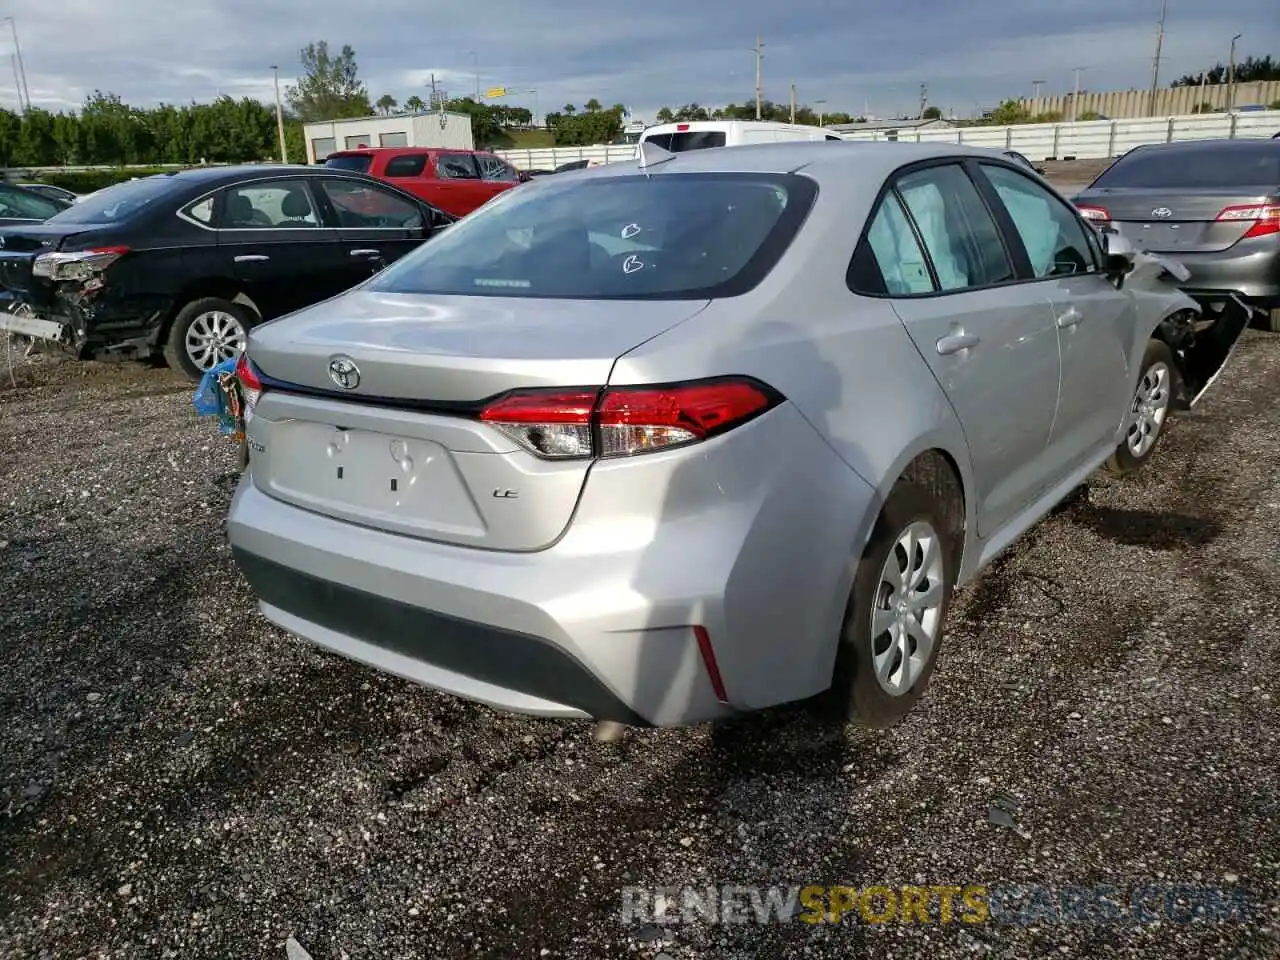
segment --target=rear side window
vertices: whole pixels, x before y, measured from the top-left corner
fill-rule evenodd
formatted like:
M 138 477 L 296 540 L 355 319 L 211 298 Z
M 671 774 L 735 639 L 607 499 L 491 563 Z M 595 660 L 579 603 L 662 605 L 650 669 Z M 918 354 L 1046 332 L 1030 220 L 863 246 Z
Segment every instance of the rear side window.
M 892 296 L 898 296 L 933 292 L 935 288 L 929 270 L 927 261 L 898 198 L 891 192 L 885 196 L 868 230 L 866 246 L 859 250 L 857 263 L 850 277 L 850 284 L 858 293 L 886 293 Z M 865 260 L 869 256 L 874 261 L 875 269 Z M 881 281 L 884 290 L 877 289 L 876 279 Z
M 427 159 L 427 154 L 407 154 L 393 157 L 389 159 L 385 167 L 384 176 L 392 178 L 418 177 L 422 175 Z
M 716 173 L 550 180 L 536 190 L 509 190 L 378 275 L 370 289 L 383 292 L 581 299 L 693 299 L 736 295 L 754 287 L 769 272 L 793 239 L 818 191 L 812 179 L 791 175 Z
M 724 147 L 727 142 L 725 131 L 687 131 L 652 135 L 644 139 L 669 152 L 681 152 L 707 148 Z
M 471 156 L 466 154 L 440 154 L 436 161 L 436 174 L 438 179 L 479 179 L 476 166 Z
M 896 188 L 922 237 L 942 291 L 955 291 L 1005 282 L 1014 279 L 1014 272 L 997 227 L 975 186 L 960 166 L 952 164 L 926 168 L 904 175 L 897 181 Z
M 335 156 L 327 158 L 324 165 L 330 168 L 363 172 L 367 172 L 372 163 L 372 156 L 365 154 L 355 155 Z
M 1093 187 L 1126 188 L 1208 189 L 1247 186 L 1280 187 L 1280 145 L 1270 141 L 1260 141 L 1256 143 L 1236 142 L 1213 148 L 1200 145 L 1187 149 L 1140 149 L 1118 160 L 1094 181 Z

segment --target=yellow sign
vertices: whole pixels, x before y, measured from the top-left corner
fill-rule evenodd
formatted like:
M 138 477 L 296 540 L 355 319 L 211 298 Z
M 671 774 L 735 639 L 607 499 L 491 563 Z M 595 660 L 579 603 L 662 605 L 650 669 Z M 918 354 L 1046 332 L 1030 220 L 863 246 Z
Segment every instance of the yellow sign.
M 484 96 L 486 98 L 496 98 L 505 96 L 507 92 L 506 87 L 493 87 L 485 91 Z

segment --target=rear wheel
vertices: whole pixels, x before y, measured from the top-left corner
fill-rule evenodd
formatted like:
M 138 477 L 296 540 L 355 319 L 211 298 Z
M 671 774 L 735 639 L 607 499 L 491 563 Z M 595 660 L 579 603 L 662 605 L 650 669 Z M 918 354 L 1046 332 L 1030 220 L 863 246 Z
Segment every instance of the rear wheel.
M 245 348 L 248 332 L 257 320 L 256 314 L 246 306 L 219 298 L 209 297 L 190 302 L 179 311 L 172 324 L 164 349 L 164 358 L 171 368 L 183 371 L 190 379 L 197 380 L 206 372 L 224 361 L 238 356 Z
M 1280 307 L 1274 307 L 1267 312 L 1266 321 L 1267 329 L 1271 332 L 1276 333 L 1280 333 Z
M 899 724 L 923 694 L 936 664 L 956 573 L 954 564 L 958 556 L 944 509 L 926 489 L 903 479 L 891 490 L 858 567 L 844 623 L 832 689 L 846 719 L 864 727 L 883 728 Z
M 1105 466 L 1109 473 L 1124 475 L 1138 470 L 1150 459 L 1162 434 L 1171 406 L 1177 373 L 1172 352 L 1168 345 L 1158 340 L 1150 340 L 1145 350 L 1140 374 L 1129 414 L 1126 432 Z

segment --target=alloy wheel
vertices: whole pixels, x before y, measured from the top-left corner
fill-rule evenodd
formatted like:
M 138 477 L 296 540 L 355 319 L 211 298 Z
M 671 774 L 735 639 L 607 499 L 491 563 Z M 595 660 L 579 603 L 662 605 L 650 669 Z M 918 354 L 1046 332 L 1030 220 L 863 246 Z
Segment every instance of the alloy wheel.
M 197 369 L 206 372 L 224 361 L 238 356 L 245 348 L 247 336 L 243 323 L 232 314 L 221 310 L 212 310 L 197 315 L 190 324 L 185 337 L 186 354 Z

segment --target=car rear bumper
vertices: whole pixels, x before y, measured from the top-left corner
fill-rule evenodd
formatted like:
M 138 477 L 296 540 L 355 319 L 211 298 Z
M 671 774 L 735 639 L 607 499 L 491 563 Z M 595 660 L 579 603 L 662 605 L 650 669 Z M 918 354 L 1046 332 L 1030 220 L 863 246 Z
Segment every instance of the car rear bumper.
M 269 621 L 321 647 L 434 688 L 506 710 L 550 717 L 591 717 L 637 725 L 678 726 L 812 696 L 828 687 L 855 557 L 874 513 L 874 494 L 797 413 L 786 406 L 739 429 L 755 439 L 725 437 L 696 448 L 644 456 L 647 462 L 596 463 L 568 533 L 549 549 L 519 554 L 430 542 L 331 519 L 271 498 L 245 474 L 233 500 L 227 528 L 234 555 Z M 669 498 L 674 490 L 714 493 L 718 502 L 687 512 Z M 705 627 L 726 696 L 720 700 L 693 627 Z M 772 449 L 766 466 L 744 476 L 745 458 L 757 457 Z M 634 500 L 634 513 L 618 507 Z
M 1280 238 L 1270 237 L 1265 244 L 1242 241 L 1228 250 L 1209 253 L 1188 253 L 1172 252 L 1160 254 L 1183 264 L 1192 274 L 1180 287 L 1190 294 L 1234 294 L 1250 301 L 1268 304 L 1280 302 Z

